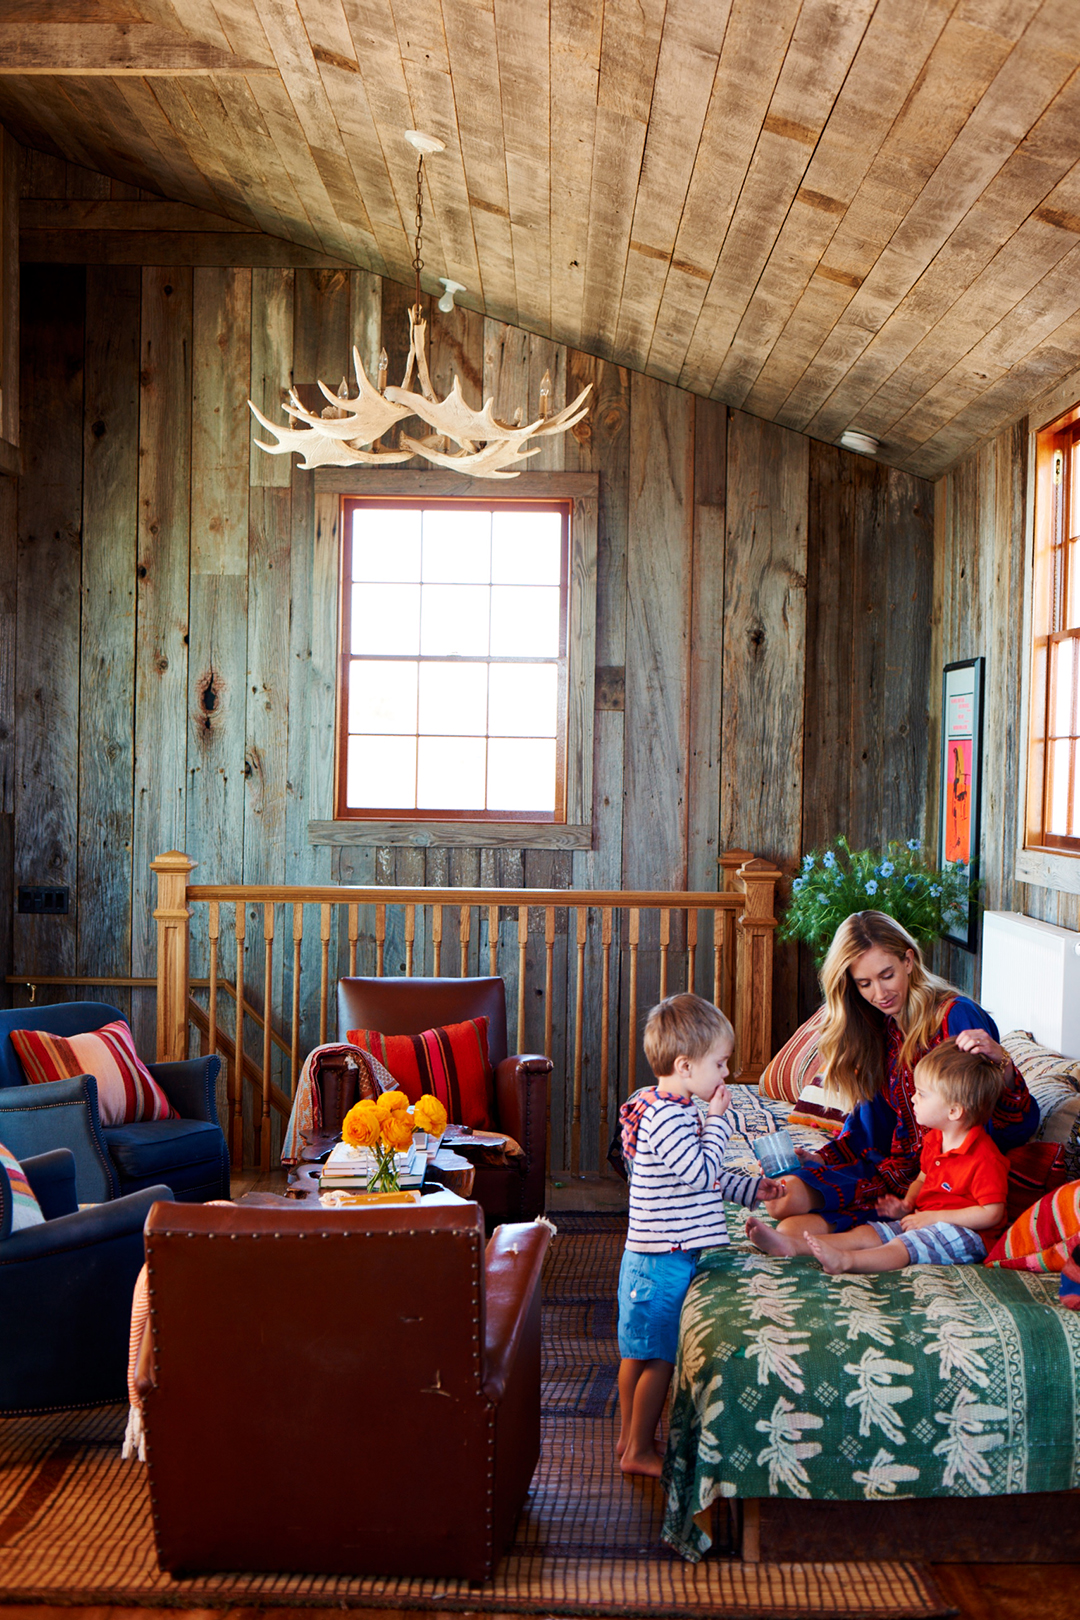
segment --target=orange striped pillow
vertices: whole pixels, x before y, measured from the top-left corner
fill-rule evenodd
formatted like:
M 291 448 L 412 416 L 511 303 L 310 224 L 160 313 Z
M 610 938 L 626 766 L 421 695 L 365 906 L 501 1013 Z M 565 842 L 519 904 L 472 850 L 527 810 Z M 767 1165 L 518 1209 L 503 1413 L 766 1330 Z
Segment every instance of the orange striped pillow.
M 773 1099 L 797 1104 L 804 1089 L 817 1075 L 818 1053 L 821 1026 L 824 1020 L 826 1009 L 824 1005 L 799 1027 L 765 1068 L 758 1083 L 760 1093 Z
M 13 1030 L 9 1034 L 28 1083 L 44 1083 L 90 1073 L 97 1080 L 100 1118 L 103 1126 L 123 1125 L 179 1116 L 136 1053 L 130 1027 L 120 1019 L 96 1031 L 62 1037 L 43 1031 Z

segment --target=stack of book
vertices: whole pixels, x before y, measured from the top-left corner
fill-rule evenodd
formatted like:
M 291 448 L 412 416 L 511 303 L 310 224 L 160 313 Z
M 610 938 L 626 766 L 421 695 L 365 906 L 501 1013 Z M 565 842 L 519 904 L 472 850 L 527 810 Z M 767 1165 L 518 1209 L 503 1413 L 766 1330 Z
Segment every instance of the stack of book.
M 323 1167 L 320 1179 L 320 1192 L 366 1190 L 370 1179 L 376 1168 L 375 1156 L 369 1149 L 353 1147 L 339 1141 L 332 1149 Z M 399 1187 L 403 1190 L 419 1189 L 423 1181 L 427 1163 L 427 1138 L 418 1133 L 407 1151 L 395 1154 Z

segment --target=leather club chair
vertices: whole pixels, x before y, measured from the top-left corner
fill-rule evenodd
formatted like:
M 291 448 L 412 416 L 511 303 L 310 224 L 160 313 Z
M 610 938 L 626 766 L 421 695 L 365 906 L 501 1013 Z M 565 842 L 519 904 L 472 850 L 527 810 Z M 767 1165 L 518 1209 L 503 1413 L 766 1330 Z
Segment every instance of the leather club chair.
M 44 1222 L 11 1233 L 12 1203 L 7 1175 L 0 1165 L 0 1321 L 3 1325 L 4 1350 L 0 1360 L 0 1416 L 91 1407 L 126 1401 L 132 1292 L 143 1263 L 143 1224 L 151 1206 L 172 1196 L 167 1186 L 154 1187 L 80 1210 L 77 1203 L 75 1158 L 70 1149 L 64 1148 L 22 1160 L 22 1167 L 44 1215 Z
M 545 1209 L 547 1137 L 551 1060 L 539 1055 L 507 1055 L 507 1030 L 504 980 L 499 977 L 457 978 L 345 978 L 338 982 L 338 1040 L 345 1041 L 347 1031 L 362 1028 L 377 1030 L 386 1035 L 416 1035 L 428 1029 L 486 1015 L 489 1019 L 488 1044 L 495 1080 L 495 1126 L 518 1142 L 526 1155 L 523 1168 L 478 1165 L 472 1195 L 483 1207 L 489 1228 L 502 1221 L 532 1220 Z
M 153 1309 L 141 1347 L 136 1381 L 143 1402 L 150 1490 L 159 1564 L 170 1572 L 235 1570 L 488 1579 L 512 1534 L 540 1452 L 540 1276 L 551 1233 L 546 1224 L 502 1226 L 486 1245 L 479 1206 L 459 1204 L 341 1210 L 158 1204 L 146 1222 L 146 1252 Z
M 118 1009 L 103 1003 L 69 1002 L 0 1011 L 0 1140 L 20 1159 L 66 1146 L 74 1153 L 79 1202 L 99 1202 L 165 1184 L 177 1200 L 194 1202 L 229 1197 L 230 1167 L 226 1142 L 217 1119 L 216 1082 L 221 1060 L 217 1056 L 146 1065 L 180 1118 L 111 1126 L 101 1124 L 96 1081 L 90 1075 L 32 1085 L 27 1083 L 9 1034 L 14 1029 L 44 1030 L 61 1038 L 93 1031 L 125 1016 Z

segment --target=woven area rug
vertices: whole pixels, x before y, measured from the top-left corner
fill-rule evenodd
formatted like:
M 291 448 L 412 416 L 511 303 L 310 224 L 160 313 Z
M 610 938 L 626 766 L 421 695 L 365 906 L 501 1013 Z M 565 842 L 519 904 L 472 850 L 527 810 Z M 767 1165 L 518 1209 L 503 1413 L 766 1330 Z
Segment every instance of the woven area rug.
M 624 1480 L 614 1464 L 617 1362 L 615 1284 L 625 1231 L 624 1216 L 562 1215 L 545 1273 L 542 1459 L 514 1542 L 492 1581 L 481 1587 L 450 1581 L 224 1573 L 177 1580 L 157 1569 L 143 1467 L 119 1459 L 125 1412 L 115 1409 L 0 1422 L 0 1602 L 185 1608 L 355 1607 L 559 1615 L 720 1616 L 727 1620 L 802 1620 L 808 1616 L 930 1617 L 953 1612 L 920 1566 L 906 1563 L 747 1564 L 726 1556 L 686 1564 L 660 1544 L 663 1496 L 656 1482 Z

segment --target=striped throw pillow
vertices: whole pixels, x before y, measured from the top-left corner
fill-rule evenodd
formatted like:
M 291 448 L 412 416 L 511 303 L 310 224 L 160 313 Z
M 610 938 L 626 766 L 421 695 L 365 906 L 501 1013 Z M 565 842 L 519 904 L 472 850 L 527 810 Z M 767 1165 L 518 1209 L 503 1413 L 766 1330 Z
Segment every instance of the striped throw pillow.
M 821 1025 L 824 1019 L 826 1009 L 824 1005 L 799 1027 L 767 1065 L 758 1082 L 759 1093 L 770 1098 L 796 1104 L 807 1084 L 816 1076 Z
M 387 1036 L 372 1030 L 346 1031 L 346 1042 L 372 1054 L 391 1074 L 413 1104 L 425 1093 L 433 1095 L 445 1106 L 449 1121 L 482 1130 L 492 1128 L 493 1079 L 488 1050 L 488 1020 L 487 1016 L 429 1030 L 415 1036 Z
M 130 1029 L 124 1020 L 117 1020 L 96 1031 L 61 1037 L 44 1031 L 14 1030 L 9 1034 L 28 1083 L 37 1084 L 89 1074 L 97 1080 L 100 1118 L 105 1127 L 178 1117 L 158 1083 L 137 1056 Z
M 10 1199 L 12 1212 L 9 1232 L 13 1233 L 43 1223 L 44 1216 L 20 1163 L 7 1148 L 0 1144 L 0 1219 L 2 1219 L 2 1203 Z

